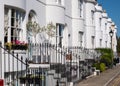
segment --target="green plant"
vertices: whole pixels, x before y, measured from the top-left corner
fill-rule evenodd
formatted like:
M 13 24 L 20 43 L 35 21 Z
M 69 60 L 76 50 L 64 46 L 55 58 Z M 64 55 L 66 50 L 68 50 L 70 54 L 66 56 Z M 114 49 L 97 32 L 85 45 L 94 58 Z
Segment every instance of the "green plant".
M 96 68 L 98 71 L 100 69 L 100 65 L 99 64 L 101 63 L 94 63 L 92 66 Z
M 106 67 L 104 63 L 100 63 L 100 71 L 102 72 L 106 70 Z
M 100 61 L 99 59 L 100 63 L 104 63 L 109 69 L 112 65 L 113 63 L 113 51 L 109 48 L 97 48 L 96 50 L 100 52 L 101 53 L 102 53 L 100 57 Z
M 106 70 L 106 66 L 105 63 L 94 63 L 93 66 L 94 67 L 98 70 L 100 70 L 102 72 Z
M 14 49 L 15 50 L 27 50 L 28 48 L 28 44 L 27 43 L 16 40 L 16 41 L 9 42 L 5 43 L 5 45 L 6 49 L 10 50 Z

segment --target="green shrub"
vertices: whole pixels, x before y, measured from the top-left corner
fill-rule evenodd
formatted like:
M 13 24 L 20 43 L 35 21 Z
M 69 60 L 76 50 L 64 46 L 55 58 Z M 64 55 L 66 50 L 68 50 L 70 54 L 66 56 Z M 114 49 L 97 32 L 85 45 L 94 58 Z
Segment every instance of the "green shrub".
M 105 71 L 106 67 L 107 66 L 103 63 L 100 63 L 100 70 L 101 72 Z
M 109 48 L 96 48 L 96 51 L 99 51 L 101 53 L 100 60 L 99 59 L 100 63 L 104 63 L 106 67 L 107 66 L 109 69 L 111 67 L 112 63 L 113 55 L 113 51 Z
M 106 66 L 105 63 L 94 63 L 92 66 L 96 68 L 96 69 L 101 71 L 102 72 L 106 70 Z
M 99 70 L 100 68 L 100 63 L 94 63 L 93 66 L 94 67 Z

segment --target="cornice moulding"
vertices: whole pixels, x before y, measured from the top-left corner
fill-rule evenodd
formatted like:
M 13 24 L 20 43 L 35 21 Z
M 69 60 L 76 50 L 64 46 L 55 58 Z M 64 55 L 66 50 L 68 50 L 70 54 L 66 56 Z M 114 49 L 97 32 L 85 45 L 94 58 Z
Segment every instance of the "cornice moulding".
M 97 3 L 97 1 L 95 0 L 85 0 L 85 2 L 87 2 L 92 3 L 96 5 Z

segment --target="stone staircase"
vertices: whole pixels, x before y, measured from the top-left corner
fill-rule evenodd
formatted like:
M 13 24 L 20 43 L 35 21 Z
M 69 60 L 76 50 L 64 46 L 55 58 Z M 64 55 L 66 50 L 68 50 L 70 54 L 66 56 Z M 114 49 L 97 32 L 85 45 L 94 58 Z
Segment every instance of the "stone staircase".
M 53 64 L 55 65 L 51 65 L 50 69 L 47 74 L 49 78 L 50 76 L 52 80 L 53 78 L 54 83 L 58 83 L 57 82 L 58 79 L 59 86 L 67 86 L 67 82 L 70 81 L 67 79 L 69 79 L 68 75 L 69 75 L 67 71 L 66 70 L 65 65 L 61 64 Z M 54 86 L 54 84 L 49 85 L 52 86 Z

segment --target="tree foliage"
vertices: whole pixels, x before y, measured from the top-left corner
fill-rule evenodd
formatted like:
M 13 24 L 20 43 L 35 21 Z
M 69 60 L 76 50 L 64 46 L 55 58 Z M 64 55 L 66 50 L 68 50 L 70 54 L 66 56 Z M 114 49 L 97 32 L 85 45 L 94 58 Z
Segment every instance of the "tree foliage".
M 27 31 L 32 32 L 32 34 L 35 38 L 37 34 L 43 31 L 43 27 L 42 29 L 37 22 L 33 22 L 29 21 L 26 26 L 27 27 Z
M 46 32 L 49 37 L 51 37 L 55 36 L 55 31 L 56 33 L 55 29 L 56 29 L 55 25 L 51 22 L 48 24 L 47 25 L 45 28 L 46 28 Z
M 28 21 L 26 25 L 27 30 L 28 34 L 31 33 L 32 33 L 33 37 L 34 35 L 35 41 L 36 43 L 36 38 L 37 34 L 44 32 L 50 37 L 48 38 L 54 37 L 56 32 L 56 26 L 51 22 L 46 25 L 47 26 L 40 27 L 39 22 L 38 24 L 35 20 L 34 22 L 32 21 Z M 49 38 L 49 40 L 50 40 L 50 39 Z
M 112 65 L 113 59 L 113 51 L 109 48 L 97 48 L 96 50 L 100 52 L 101 54 L 100 59 L 100 63 L 104 63 L 108 68 Z

